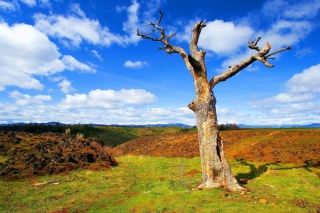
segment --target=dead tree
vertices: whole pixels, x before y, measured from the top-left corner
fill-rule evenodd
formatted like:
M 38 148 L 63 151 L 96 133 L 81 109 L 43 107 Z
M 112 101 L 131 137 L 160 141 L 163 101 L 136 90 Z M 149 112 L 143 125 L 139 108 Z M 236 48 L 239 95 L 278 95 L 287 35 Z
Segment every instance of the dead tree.
M 239 72 L 254 62 L 259 61 L 269 68 L 274 67 L 266 60 L 278 53 L 290 49 L 290 46 L 271 53 L 269 53 L 272 45 L 267 42 L 263 48 L 257 47 L 260 38 L 248 43 L 249 48 L 257 51 L 257 53 L 244 60 L 238 64 L 231 66 L 222 74 L 214 76 L 209 80 L 207 76 L 207 69 L 205 63 L 205 57 L 206 51 L 198 49 L 198 42 L 202 29 L 207 25 L 201 21 L 195 24 L 192 31 L 192 35 L 189 47 L 190 55 L 182 48 L 171 44 L 170 39 L 177 34 L 166 35 L 164 28 L 160 26 L 163 14 L 160 9 L 160 19 L 155 23 L 147 24 L 152 27 L 151 33 L 144 33 L 137 29 L 137 35 L 144 39 L 148 39 L 156 42 L 160 42 L 165 45 L 159 49 L 164 51 L 169 54 L 178 53 L 182 58 L 193 78 L 196 97 L 188 106 L 196 115 L 198 134 L 199 148 L 202 166 L 202 179 L 198 189 L 224 187 L 229 190 L 233 191 L 245 189 L 239 185 L 236 179 L 232 173 L 223 150 L 223 143 L 219 135 L 216 108 L 216 99 L 213 93 L 213 88 L 220 82 L 225 81 Z

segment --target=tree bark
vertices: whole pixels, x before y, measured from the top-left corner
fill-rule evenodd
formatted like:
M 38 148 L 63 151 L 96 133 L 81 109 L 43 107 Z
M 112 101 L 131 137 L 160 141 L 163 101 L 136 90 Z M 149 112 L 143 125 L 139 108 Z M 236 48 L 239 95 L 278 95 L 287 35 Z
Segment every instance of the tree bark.
M 216 108 L 216 100 L 208 82 L 206 78 L 201 77 L 196 79 L 195 80 L 195 90 L 197 91 L 195 100 L 189 104 L 189 108 L 194 111 L 197 119 L 198 137 L 200 155 L 202 170 L 202 179 L 198 189 L 209 189 L 219 187 L 223 187 L 231 191 L 246 190 L 239 185 L 230 168 L 223 150 L 223 143 L 219 135 Z

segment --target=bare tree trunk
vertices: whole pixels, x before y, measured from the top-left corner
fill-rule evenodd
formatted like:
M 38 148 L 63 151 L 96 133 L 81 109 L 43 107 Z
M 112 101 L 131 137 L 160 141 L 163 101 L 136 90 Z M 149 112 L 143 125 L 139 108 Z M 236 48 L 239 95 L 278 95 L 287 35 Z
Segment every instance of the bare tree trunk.
M 199 78 L 195 80 L 196 99 L 188 107 L 195 112 L 197 121 L 198 135 L 199 147 L 202 169 L 202 178 L 201 183 L 198 187 L 199 189 L 208 188 L 224 187 L 229 190 L 233 191 L 240 190 L 246 190 L 240 186 L 232 173 L 223 150 L 223 144 L 219 134 L 216 110 L 216 100 L 208 82 L 205 78 Z
M 160 9 L 160 19 L 155 23 L 148 24 L 154 28 L 150 33 L 144 33 L 137 29 L 137 35 L 145 39 L 149 39 L 153 41 L 161 42 L 165 46 L 158 48 L 169 54 L 177 53 L 181 56 L 192 76 L 194 80 L 194 85 L 196 94 L 196 98 L 189 104 L 189 108 L 195 112 L 197 121 L 200 154 L 202 165 L 202 180 L 198 188 L 202 189 L 207 188 L 224 187 L 229 190 L 233 191 L 240 190 L 246 190 L 240 186 L 232 173 L 223 150 L 223 144 L 219 134 L 216 110 L 216 100 L 212 91 L 215 85 L 232 77 L 251 64 L 256 61 L 260 61 L 267 67 L 271 68 L 274 66 L 268 62 L 267 59 L 272 59 L 271 56 L 286 50 L 290 50 L 290 46 L 281 49 L 272 53 L 269 53 L 272 45 L 267 42 L 263 48 L 256 46 L 261 38 L 247 43 L 249 48 L 257 51 L 257 53 L 244 60 L 238 64 L 229 67 L 226 71 L 219 75 L 212 77 L 209 82 L 207 76 L 207 71 L 205 63 L 205 56 L 206 52 L 198 49 L 198 42 L 201 31 L 207 25 L 201 21 L 196 23 L 192 31 L 192 35 L 189 47 L 190 55 L 181 47 L 172 45 L 169 40 L 177 34 L 173 33 L 169 36 L 166 35 L 164 28 L 160 26 L 163 15 Z M 155 32 L 160 32 L 159 38 L 153 36 Z

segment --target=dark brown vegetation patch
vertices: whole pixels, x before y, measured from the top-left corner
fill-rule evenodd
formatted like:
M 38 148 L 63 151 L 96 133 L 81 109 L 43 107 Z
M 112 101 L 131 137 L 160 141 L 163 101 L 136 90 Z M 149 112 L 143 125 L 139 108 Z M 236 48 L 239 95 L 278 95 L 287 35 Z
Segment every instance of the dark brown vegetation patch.
M 66 135 L 68 134 L 49 133 L 45 133 L 37 135 L 29 133 L 17 132 L 0 132 L 0 175 L 6 179 L 14 179 L 31 177 L 37 175 L 64 173 L 76 169 L 80 167 L 89 169 L 102 168 L 108 169 L 112 166 L 116 166 L 117 164 L 116 160 L 109 154 L 101 141 L 92 138 L 86 139 L 81 137 Z
M 297 165 L 316 166 L 320 166 L 320 129 L 254 129 L 250 130 L 240 130 L 224 131 L 220 132 L 224 145 L 224 149 L 225 153 L 229 159 L 242 159 L 263 162 L 280 163 L 292 163 Z M 166 157 L 184 157 L 189 158 L 199 156 L 198 145 L 198 137 L 196 132 L 192 133 L 157 135 L 148 136 L 132 140 L 115 148 L 124 154 L 139 155 Z

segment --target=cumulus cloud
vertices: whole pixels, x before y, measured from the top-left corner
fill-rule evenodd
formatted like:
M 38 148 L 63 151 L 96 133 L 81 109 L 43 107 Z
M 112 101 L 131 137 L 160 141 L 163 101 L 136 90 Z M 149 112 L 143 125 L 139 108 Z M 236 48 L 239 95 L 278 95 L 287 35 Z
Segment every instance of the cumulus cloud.
M 74 91 L 74 89 L 71 84 L 71 82 L 66 79 L 63 79 L 59 84 L 58 82 L 58 86 L 61 87 L 61 91 L 64 93 L 68 93 L 72 91 Z
M 39 95 L 31 96 L 27 94 L 21 94 L 21 93 L 17 91 L 12 91 L 14 92 L 9 93 L 10 97 L 16 100 L 16 104 L 19 105 L 24 105 L 37 104 L 41 104 L 45 101 L 52 101 L 51 96 L 47 95 Z
M 130 90 L 123 89 L 119 91 L 109 90 L 105 90 L 98 89 L 90 91 L 88 94 L 77 94 L 71 95 L 67 94 L 65 99 L 58 105 L 64 109 L 77 108 L 103 108 L 110 109 L 124 106 L 125 105 L 137 105 L 148 104 L 153 103 L 157 101 L 157 97 L 154 95 L 144 90 L 140 89 L 128 89 Z
M 34 15 L 35 23 L 36 21 L 35 27 L 44 33 L 52 37 L 60 39 L 62 43 L 73 46 L 78 47 L 84 42 L 86 42 L 95 45 L 109 46 L 114 43 L 120 45 L 124 45 L 128 43 L 136 43 L 140 39 L 136 35 L 136 28 L 138 20 L 137 13 L 139 5 L 135 0 L 132 5 L 128 9 L 128 21 L 124 23 L 123 30 L 129 34 L 125 36 L 119 35 L 111 32 L 107 26 L 101 26 L 98 20 L 91 19 L 86 17 L 85 13 L 83 12 L 78 4 L 73 4 L 70 10 L 74 13 L 67 16 L 57 15 L 54 14 L 50 15 L 38 14 Z
M 44 85 L 40 81 L 36 79 L 36 76 L 49 76 L 66 70 L 77 70 L 85 72 L 95 72 L 95 69 L 86 64 L 80 62 L 71 56 L 62 56 L 56 45 L 49 40 L 47 36 L 30 25 L 24 24 L 17 24 L 10 26 L 6 23 L 0 23 L 0 49 L 7 54 L 0 54 L 1 73 L 2 75 L 0 79 L 0 90 L 4 90 L 6 86 L 12 85 L 27 89 L 43 89 Z
M 266 116 L 261 119 L 260 123 L 265 122 L 270 124 L 275 123 L 281 124 L 290 123 L 294 124 L 309 123 L 313 123 L 320 118 L 319 114 L 320 112 L 320 104 L 319 100 L 320 88 L 319 84 L 320 80 L 320 63 L 304 70 L 300 73 L 294 75 L 284 84 L 289 91 L 282 93 L 280 93 L 270 98 L 267 98 L 259 102 L 255 102 L 255 106 L 253 111 L 257 111 L 256 114 L 265 114 Z M 268 120 L 267 115 L 272 118 Z M 308 112 L 306 115 L 306 110 Z
M 206 27 L 202 31 L 199 41 L 199 46 L 204 49 L 210 50 L 218 54 L 223 54 L 223 55 L 231 53 L 238 50 L 242 46 L 248 42 L 252 36 L 255 31 L 248 26 L 236 25 L 232 22 L 225 22 L 221 20 L 215 20 L 206 23 Z
M 133 62 L 129 60 L 125 62 L 124 65 L 124 66 L 128 68 L 132 68 L 137 69 L 142 67 L 148 64 L 145 62 L 138 61 L 134 62 Z
M 288 88 L 288 92 L 280 93 L 270 98 L 265 99 L 261 102 L 262 104 L 269 103 L 277 104 L 278 103 L 282 104 L 302 102 L 318 100 L 317 99 L 320 92 L 320 84 L 319 86 L 320 78 L 320 64 L 318 64 L 302 71 L 303 72 L 293 75 L 284 85 Z
M 79 18 L 79 11 L 78 14 L 68 15 L 70 16 L 65 17 L 58 15 L 52 15 L 36 14 L 34 17 L 36 24 L 34 26 L 42 32 L 52 37 L 55 37 L 62 40 L 65 43 L 74 46 L 79 47 L 82 42 L 87 42 L 91 44 L 109 46 L 113 43 L 121 44 L 121 40 L 119 36 L 120 35 L 112 34 L 107 27 L 102 27 L 98 21 L 87 18 L 82 16 L 83 14 L 81 13 Z
M 320 93 L 320 86 L 319 81 L 320 83 L 320 63 L 316 65 L 311 67 L 307 69 L 303 70 L 303 72 L 296 74 L 286 82 L 286 86 L 290 89 L 291 92 L 311 92 Z

